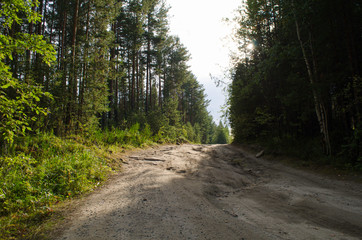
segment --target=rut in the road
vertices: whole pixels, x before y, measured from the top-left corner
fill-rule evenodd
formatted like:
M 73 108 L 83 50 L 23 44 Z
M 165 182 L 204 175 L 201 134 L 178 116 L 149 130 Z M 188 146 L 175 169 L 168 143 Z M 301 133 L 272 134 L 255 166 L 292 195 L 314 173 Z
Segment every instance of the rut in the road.
M 83 204 L 69 217 L 69 223 L 62 234 L 58 239 L 226 239 L 358 239 L 362 234 L 362 197 L 361 186 L 355 183 L 339 182 L 299 171 L 278 164 L 255 158 L 241 149 L 227 145 L 183 145 L 179 146 L 164 146 L 134 153 L 126 159 L 125 169 L 119 176 L 84 200 Z

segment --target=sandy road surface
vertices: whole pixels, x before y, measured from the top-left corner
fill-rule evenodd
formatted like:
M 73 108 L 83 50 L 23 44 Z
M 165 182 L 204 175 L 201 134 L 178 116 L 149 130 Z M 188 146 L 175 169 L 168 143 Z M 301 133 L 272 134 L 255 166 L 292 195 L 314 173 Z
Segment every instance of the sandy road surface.
M 126 239 L 362 239 L 362 186 L 358 184 L 333 180 L 300 171 L 261 159 L 257 159 L 238 148 L 226 145 L 184 145 L 180 146 L 164 146 L 134 153 L 126 158 L 125 170 L 106 185 L 87 197 L 74 213 L 70 215 L 59 240 Z

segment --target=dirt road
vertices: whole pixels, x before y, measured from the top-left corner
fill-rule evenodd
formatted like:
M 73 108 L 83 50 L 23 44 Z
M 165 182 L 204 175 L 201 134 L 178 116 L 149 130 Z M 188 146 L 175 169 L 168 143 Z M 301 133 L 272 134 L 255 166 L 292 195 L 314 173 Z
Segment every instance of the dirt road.
M 127 157 L 124 171 L 106 185 L 87 197 L 74 213 L 69 215 L 65 229 L 58 240 L 103 239 L 111 240 L 120 239 L 232 239 L 362 239 L 362 186 L 359 184 L 334 180 L 290 168 L 277 163 L 255 158 L 239 148 L 227 145 L 184 145 L 180 146 L 166 146 L 139 152 Z

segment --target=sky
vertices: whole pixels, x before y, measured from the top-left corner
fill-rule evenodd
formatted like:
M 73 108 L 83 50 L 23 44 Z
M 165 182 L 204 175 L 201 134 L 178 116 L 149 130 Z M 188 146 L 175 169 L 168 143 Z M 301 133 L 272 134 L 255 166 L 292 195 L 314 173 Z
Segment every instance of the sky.
M 233 45 L 230 41 L 230 36 L 232 33 L 232 26 L 223 21 L 224 17 L 232 19 L 242 0 L 224 0 L 220 1 L 212 0 L 166 0 L 171 8 L 169 14 L 170 34 L 179 36 L 181 41 L 190 53 L 192 58 L 189 63 L 191 71 L 195 74 L 199 83 L 203 85 L 208 99 L 211 101 L 208 109 L 217 125 L 221 119 L 221 108 L 225 103 L 226 99 L 225 94 L 221 87 L 216 87 L 213 78 L 227 80 L 224 76 L 229 64 L 229 55 Z

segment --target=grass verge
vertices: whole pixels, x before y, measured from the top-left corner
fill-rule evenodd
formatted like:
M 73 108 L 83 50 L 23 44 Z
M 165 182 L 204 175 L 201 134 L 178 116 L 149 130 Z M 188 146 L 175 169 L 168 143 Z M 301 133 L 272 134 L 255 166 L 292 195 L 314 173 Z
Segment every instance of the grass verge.
M 0 239 L 27 239 L 37 226 L 52 215 L 53 211 L 53 205 L 64 200 L 88 191 L 92 190 L 105 180 L 112 170 L 108 163 L 106 158 L 102 157 L 106 151 L 96 150 L 82 143 L 77 138 L 65 139 L 59 138 L 51 134 L 42 133 L 36 136 L 24 138 L 18 142 L 12 154 L 0 157 L 0 164 L 1 168 L 0 177 Z
M 138 148 L 163 143 L 181 143 L 188 142 L 187 131 L 183 128 L 179 129 L 175 127 L 162 128 L 154 135 L 147 124 L 141 129 L 138 123 L 127 129 L 123 130 L 117 129 L 98 131 L 82 136 L 77 135 L 61 138 L 49 133 L 40 133 L 34 136 L 29 136 L 19 139 L 13 147 L 9 154 L 0 156 L 0 240 L 25 239 L 33 239 L 38 232 L 48 228 L 45 224 L 50 217 L 54 218 L 58 213 L 55 208 L 67 200 L 91 191 L 107 179 L 113 171 L 121 168 L 120 156 L 125 149 Z
M 23 239 L 33 239 L 34 234 L 39 231 L 39 227 L 48 219 L 58 214 L 53 210 L 57 205 L 82 194 L 89 192 L 98 186 L 108 178 L 113 171 L 121 169 L 121 163 L 118 157 L 125 148 L 143 147 L 155 144 L 164 140 L 160 134 L 153 136 L 147 125 L 142 131 L 137 123 L 129 129 L 123 130 L 101 131 L 85 136 L 69 136 L 65 138 L 57 137 L 49 133 L 40 133 L 35 136 L 29 136 L 18 140 L 9 154 L 0 156 L 0 240 Z

